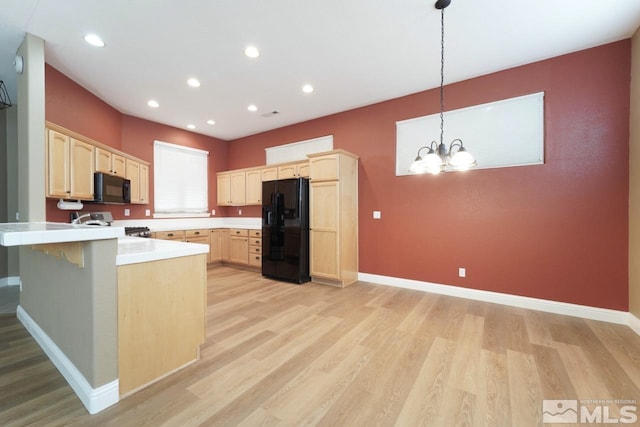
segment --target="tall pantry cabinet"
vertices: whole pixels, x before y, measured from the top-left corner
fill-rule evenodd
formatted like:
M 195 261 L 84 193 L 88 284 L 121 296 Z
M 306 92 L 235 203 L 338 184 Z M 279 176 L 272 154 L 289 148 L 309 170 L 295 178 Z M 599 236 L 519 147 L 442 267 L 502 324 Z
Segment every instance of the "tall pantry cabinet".
M 343 287 L 357 281 L 358 265 L 358 156 L 343 150 L 335 150 L 330 152 L 312 154 L 308 155 L 310 168 L 310 272 L 314 282 Z

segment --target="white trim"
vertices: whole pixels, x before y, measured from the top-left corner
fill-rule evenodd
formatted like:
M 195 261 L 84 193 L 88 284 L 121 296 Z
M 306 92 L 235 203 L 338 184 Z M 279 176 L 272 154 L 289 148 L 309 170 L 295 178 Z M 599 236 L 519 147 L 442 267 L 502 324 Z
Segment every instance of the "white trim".
M 0 287 L 11 286 L 19 286 L 20 284 L 20 277 L 18 276 L 9 276 L 11 277 L 0 278 Z
M 173 149 L 180 150 L 202 154 L 209 155 L 208 151 L 191 147 L 181 145 L 177 144 L 169 143 L 157 140 L 154 140 L 154 146 L 159 145 L 172 148 Z
M 363 273 L 358 273 L 358 280 L 377 284 L 410 289 L 434 293 L 469 299 L 517 307 L 540 311 L 620 324 L 630 325 L 630 313 L 621 311 L 547 300 L 501 293 L 453 286 L 400 278 Z M 640 327 L 633 331 L 640 332 Z M 640 320 L 637 325 L 640 326 Z
M 630 312 L 629 315 L 628 326 L 638 335 L 640 335 L 640 319 Z
M 69 384 L 90 414 L 95 414 L 118 402 L 119 400 L 119 379 L 93 389 L 81 373 L 60 349 L 27 313 L 21 306 L 17 306 L 17 317 L 40 346 L 63 376 Z

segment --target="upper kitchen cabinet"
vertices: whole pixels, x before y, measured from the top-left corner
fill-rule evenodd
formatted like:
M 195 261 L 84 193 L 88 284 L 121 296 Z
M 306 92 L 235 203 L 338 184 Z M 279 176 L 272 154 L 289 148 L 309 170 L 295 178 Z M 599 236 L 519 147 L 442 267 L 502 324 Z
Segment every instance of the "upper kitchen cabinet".
M 92 145 L 76 139 L 55 130 L 47 129 L 46 168 L 46 197 L 71 198 L 79 200 L 93 200 L 94 149 Z
M 217 174 L 217 204 L 220 206 L 241 206 L 246 204 L 246 173 L 243 169 L 242 171 L 222 172 Z
M 50 122 L 46 122 L 46 197 L 82 200 L 94 200 L 94 172 L 100 172 L 125 177 L 131 180 L 132 203 L 149 204 L 149 163 L 133 157 Z
M 310 184 L 310 270 L 313 281 L 341 287 L 347 286 L 357 280 L 358 268 L 358 157 L 342 149 L 329 152 L 309 155 L 311 179 Z
M 262 176 L 261 169 L 251 169 L 246 171 L 245 176 L 245 189 L 245 205 L 262 205 Z
M 125 177 L 130 180 L 130 186 L 131 204 L 145 204 L 149 203 L 148 193 L 149 195 L 148 184 L 149 180 L 148 175 L 149 174 L 148 165 L 140 163 L 140 162 L 127 158 L 125 162 Z
M 95 147 L 95 172 L 101 172 L 119 176 L 125 176 L 125 167 L 126 161 L 124 156 L 112 152 L 112 151 L 99 147 Z
M 266 167 L 261 169 L 261 180 L 264 181 L 268 181 L 277 180 L 278 178 L 278 168 L 276 167 Z
M 278 179 L 286 179 L 302 177 L 309 177 L 309 162 L 307 161 L 295 163 L 287 164 L 278 166 Z

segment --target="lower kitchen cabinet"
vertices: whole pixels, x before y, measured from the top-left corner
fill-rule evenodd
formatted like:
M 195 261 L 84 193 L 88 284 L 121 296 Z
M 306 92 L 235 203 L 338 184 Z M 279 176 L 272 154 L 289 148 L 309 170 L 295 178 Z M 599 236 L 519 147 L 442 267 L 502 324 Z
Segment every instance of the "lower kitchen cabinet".
M 261 268 L 262 264 L 262 230 L 249 230 L 249 265 L 253 267 Z
M 249 265 L 249 245 L 248 230 L 238 229 L 230 229 L 229 236 L 229 262 L 244 265 Z
M 225 231 L 224 229 L 210 229 L 210 242 L 209 263 L 220 262 L 222 261 L 222 248 Z

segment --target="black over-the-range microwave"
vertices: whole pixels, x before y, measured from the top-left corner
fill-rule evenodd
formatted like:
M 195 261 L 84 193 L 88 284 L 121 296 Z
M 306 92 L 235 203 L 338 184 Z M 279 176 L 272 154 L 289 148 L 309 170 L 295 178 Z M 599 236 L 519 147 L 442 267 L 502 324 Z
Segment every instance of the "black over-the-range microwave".
M 94 202 L 98 203 L 113 204 L 121 204 L 130 203 L 130 180 L 119 176 L 115 176 L 99 172 L 94 173 Z

